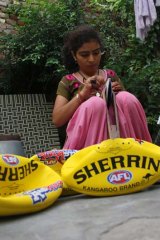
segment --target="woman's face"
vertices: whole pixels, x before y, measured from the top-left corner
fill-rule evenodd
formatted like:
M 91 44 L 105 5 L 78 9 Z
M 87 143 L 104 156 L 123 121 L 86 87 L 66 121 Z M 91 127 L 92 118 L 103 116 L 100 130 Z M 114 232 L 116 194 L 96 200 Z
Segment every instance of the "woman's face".
M 95 40 L 90 40 L 92 41 L 83 44 L 77 51 L 74 57 L 76 58 L 77 63 L 79 67 L 79 70 L 86 74 L 86 75 L 91 76 L 92 76 L 96 74 L 99 68 L 101 57 L 101 51 L 100 44 Z

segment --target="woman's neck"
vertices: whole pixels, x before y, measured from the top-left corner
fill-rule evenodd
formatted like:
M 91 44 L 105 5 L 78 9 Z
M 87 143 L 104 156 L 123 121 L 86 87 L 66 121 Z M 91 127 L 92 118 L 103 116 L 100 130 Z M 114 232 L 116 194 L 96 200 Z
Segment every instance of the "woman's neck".
M 91 72 L 93 73 L 84 73 L 84 72 L 80 70 L 78 71 L 79 73 L 83 78 L 85 80 L 90 77 L 94 76 L 95 75 L 99 75 L 99 68 L 95 73 Z

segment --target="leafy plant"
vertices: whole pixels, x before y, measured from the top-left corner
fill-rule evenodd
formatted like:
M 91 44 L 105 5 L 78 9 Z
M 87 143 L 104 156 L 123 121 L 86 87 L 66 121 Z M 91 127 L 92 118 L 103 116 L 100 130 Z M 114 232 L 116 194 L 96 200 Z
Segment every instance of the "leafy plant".
M 11 74 L 12 92 L 26 92 L 45 91 L 48 84 L 54 81 L 56 89 L 56 84 L 64 71 L 63 65 L 61 59 L 61 52 L 63 45 L 63 41 L 64 33 L 69 29 L 73 28 L 82 14 L 80 7 L 80 1 L 76 1 L 75 9 L 71 13 L 70 8 L 71 1 L 66 4 L 64 0 L 51 2 L 45 0 L 41 1 L 35 0 L 27 0 L 24 4 L 18 5 L 14 4 L 7 10 L 11 14 L 17 14 L 19 19 L 23 24 L 23 26 L 16 25 L 17 34 L 13 35 L 14 34 L 7 35 L 3 37 L 3 41 L 5 41 L 5 45 L 4 52 L 6 56 L 6 60 L 11 68 L 12 76 Z

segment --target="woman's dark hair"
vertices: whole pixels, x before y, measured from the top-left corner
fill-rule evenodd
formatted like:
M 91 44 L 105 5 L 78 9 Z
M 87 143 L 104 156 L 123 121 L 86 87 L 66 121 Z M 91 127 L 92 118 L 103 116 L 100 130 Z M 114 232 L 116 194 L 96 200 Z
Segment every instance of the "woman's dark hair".
M 75 55 L 78 50 L 83 44 L 92 41 L 90 40 L 94 40 L 98 42 L 99 43 L 102 50 L 103 52 L 103 46 L 102 42 L 98 33 L 95 29 L 90 26 L 86 25 L 82 25 L 80 26 L 79 26 L 74 30 L 67 33 L 64 40 L 63 57 L 63 62 L 67 70 L 71 71 L 69 72 L 74 72 L 79 70 L 79 68 L 72 55 L 72 51 Z

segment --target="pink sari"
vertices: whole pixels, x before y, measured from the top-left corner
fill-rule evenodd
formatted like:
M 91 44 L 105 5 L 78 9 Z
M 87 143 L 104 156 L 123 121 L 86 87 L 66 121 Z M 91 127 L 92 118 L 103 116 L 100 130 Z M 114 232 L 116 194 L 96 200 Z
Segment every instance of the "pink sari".
M 79 150 L 85 147 L 95 144 L 100 143 L 100 142 L 109 138 L 107 124 L 107 116 L 112 115 L 112 111 L 108 112 L 105 101 L 101 98 L 95 96 L 90 98 L 79 106 L 70 120 L 68 124 L 66 132 L 67 134 L 67 138 L 65 144 L 63 148 L 66 149 L 74 149 Z M 116 96 L 116 101 L 118 113 L 119 122 L 120 138 L 136 138 L 151 142 L 151 137 L 148 128 L 145 113 L 142 106 L 136 97 L 130 93 L 126 91 L 120 91 Z

